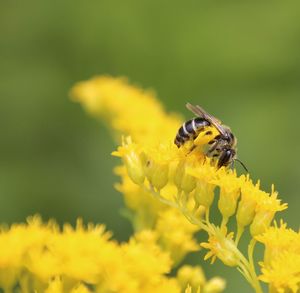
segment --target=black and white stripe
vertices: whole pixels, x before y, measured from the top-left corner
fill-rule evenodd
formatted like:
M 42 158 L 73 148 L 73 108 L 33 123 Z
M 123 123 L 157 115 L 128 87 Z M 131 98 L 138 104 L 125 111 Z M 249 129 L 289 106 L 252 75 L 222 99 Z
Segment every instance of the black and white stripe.
M 210 122 L 203 118 L 198 117 L 193 119 L 192 119 L 185 122 L 179 129 L 174 142 L 178 147 L 182 146 L 184 143 L 190 139 L 194 139 L 204 128 L 205 127 L 210 125 Z

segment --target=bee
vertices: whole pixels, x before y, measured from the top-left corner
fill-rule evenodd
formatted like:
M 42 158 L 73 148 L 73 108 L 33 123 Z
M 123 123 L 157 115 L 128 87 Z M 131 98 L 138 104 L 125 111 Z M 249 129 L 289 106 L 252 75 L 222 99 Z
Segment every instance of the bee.
M 208 126 L 212 126 L 216 128 L 219 134 L 212 138 L 208 143 L 208 148 L 205 154 L 207 157 L 211 157 L 217 160 L 217 165 L 219 169 L 223 166 L 227 167 L 229 165 L 233 166 L 234 161 L 238 161 L 245 169 L 248 172 L 247 168 L 245 166 L 241 161 L 237 159 L 237 140 L 229 127 L 222 124 L 221 121 L 216 118 L 205 111 L 204 109 L 197 105 L 196 106 L 189 103 L 186 104 L 187 109 L 194 113 L 197 117 L 187 121 L 180 127 L 175 138 L 174 142 L 178 148 L 184 145 L 188 141 L 192 141 L 197 138 L 200 133 L 206 130 Z M 205 135 L 210 135 L 213 133 L 210 131 L 206 131 Z M 195 147 L 193 145 L 192 151 Z

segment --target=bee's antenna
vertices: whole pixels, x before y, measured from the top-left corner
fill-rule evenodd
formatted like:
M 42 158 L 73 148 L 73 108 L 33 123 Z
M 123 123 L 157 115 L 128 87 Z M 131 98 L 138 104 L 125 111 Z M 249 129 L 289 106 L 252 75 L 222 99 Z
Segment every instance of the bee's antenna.
M 238 161 L 240 163 L 247 173 L 249 173 L 248 169 L 246 167 L 243 162 L 238 159 L 234 159 L 234 161 Z

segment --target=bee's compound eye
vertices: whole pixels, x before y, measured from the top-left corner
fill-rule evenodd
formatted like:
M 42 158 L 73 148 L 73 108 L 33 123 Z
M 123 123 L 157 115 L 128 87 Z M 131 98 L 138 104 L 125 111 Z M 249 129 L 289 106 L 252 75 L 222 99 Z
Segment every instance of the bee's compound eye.
M 227 166 L 232 160 L 233 157 L 235 153 L 234 150 L 230 149 L 226 149 L 221 153 L 220 158 L 218 162 L 218 166 L 219 168 L 223 166 Z

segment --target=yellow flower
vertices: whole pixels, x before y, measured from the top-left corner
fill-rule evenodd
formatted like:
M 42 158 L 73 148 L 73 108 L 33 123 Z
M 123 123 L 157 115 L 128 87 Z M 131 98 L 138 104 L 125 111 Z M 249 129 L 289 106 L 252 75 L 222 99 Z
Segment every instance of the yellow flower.
M 162 274 L 170 273 L 171 267 L 171 260 L 168 254 L 163 252 L 156 243 L 156 237 L 149 231 L 142 231 L 129 241 L 129 243 L 122 246 L 122 250 L 124 255 L 124 265 L 129 272 L 135 275 L 141 284 L 145 284 L 150 281 L 159 283 Z
M 127 205 L 134 213 L 133 218 L 140 230 L 146 227 L 154 229 L 163 248 L 170 251 L 173 259 L 178 262 L 189 249 L 183 249 L 181 258 L 179 253 L 174 257 L 174 246 L 176 238 L 170 231 L 174 230 L 186 233 L 189 229 L 177 221 L 176 214 L 180 213 L 192 224 L 208 233 L 209 239 L 203 246 L 211 250 L 206 257 L 220 258 L 226 265 L 237 266 L 240 271 L 257 292 L 261 292 L 251 259 L 255 241 L 249 247 L 249 260 L 240 252 L 237 246 L 245 226 L 250 225 L 250 230 L 252 237 L 261 234 L 270 224 L 276 212 L 286 208 L 286 204 L 281 204 L 277 197 L 277 193 L 272 189 L 271 194 L 262 191 L 258 183 L 254 186 L 249 176 L 237 176 L 236 172 L 223 167 L 219 169 L 215 166 L 218 161 L 207 158 L 204 154 L 207 143 L 218 134 L 218 130 L 212 126 L 208 127 L 212 133 L 208 138 L 202 131 L 193 141 L 189 141 L 178 149 L 173 142 L 176 133 L 182 122 L 173 115 L 167 115 L 160 104 L 152 94 L 131 86 L 123 79 L 116 79 L 108 77 L 99 77 L 79 84 L 72 91 L 74 98 L 82 103 L 91 113 L 107 121 L 112 130 L 119 135 L 131 136 L 113 154 L 121 157 L 125 166 L 119 174 L 122 182 L 117 188 L 124 193 Z M 216 189 L 220 189 L 220 195 L 218 201 L 218 208 L 223 217 L 220 228 L 210 222 L 209 213 L 210 208 L 214 201 Z M 236 215 L 237 227 L 237 234 L 233 242 L 233 232 L 227 233 L 227 222 L 232 215 Z M 193 244 L 193 231 L 187 234 Z M 144 196 L 152 197 L 146 209 L 147 201 Z M 184 237 L 178 235 L 179 242 L 184 242 Z M 156 207 L 152 199 L 157 200 L 160 204 Z M 168 220 L 174 218 L 172 226 Z M 205 208 L 205 220 L 202 212 Z M 165 204 L 165 209 L 160 205 Z
M 79 285 L 72 289 L 71 292 L 72 293 L 88 293 L 92 291 L 88 290 L 88 288 L 82 284 L 79 284 Z
M 249 178 L 249 176 L 248 175 L 247 179 L 241 188 L 241 199 L 239 203 L 237 212 L 236 217 L 238 225 L 243 228 L 248 225 L 252 222 L 255 215 L 256 208 L 259 203 L 264 192 L 259 189 L 259 182 L 254 186 L 252 182 Z
M 206 159 L 204 163 L 200 166 L 196 168 L 194 167 L 188 167 L 186 172 L 191 175 L 197 179 L 194 197 L 196 203 L 203 206 L 207 209 L 209 209 L 213 202 L 214 198 L 214 193 L 216 185 L 214 183 L 217 177 L 217 171 L 215 167 L 211 165 L 210 159 Z
M 118 151 L 112 153 L 113 155 L 118 156 L 122 158 L 125 166 L 126 166 L 128 173 L 129 176 L 133 182 L 137 184 L 141 184 L 144 182 L 145 176 L 145 166 L 144 168 L 145 163 L 146 163 L 143 155 L 140 150 L 140 149 L 136 144 L 132 143 L 131 137 L 127 137 L 126 142 L 123 140 L 122 146 L 118 148 Z
M 300 288 L 300 252 L 296 253 L 287 252 L 283 252 L 277 257 L 272 260 L 271 261 L 270 265 L 266 265 L 262 264 L 262 274 L 259 278 L 263 281 L 269 283 L 271 292 L 276 292 L 280 293 L 291 292 L 295 293 L 299 292 Z
M 287 228 L 287 224 L 282 222 L 279 228 L 276 222 L 274 227 L 270 227 L 263 233 L 254 237 L 256 240 L 264 244 L 265 248 L 264 257 L 264 264 L 265 266 L 269 264 L 278 256 L 285 251 L 298 253 L 300 256 L 300 232 L 296 232 L 289 228 Z
M 224 219 L 226 219 L 230 217 L 235 214 L 237 202 L 240 195 L 240 191 L 241 187 L 244 182 L 244 176 L 238 177 L 235 172 L 229 172 L 222 167 L 219 171 L 219 175 L 217 180 L 215 180 L 215 184 L 220 187 L 220 197 L 218 203 L 218 207 Z
M 182 158 L 178 163 L 175 171 L 173 180 L 179 192 L 183 191 L 184 192 L 188 194 L 194 190 L 196 186 L 196 179 L 191 175 L 187 172 L 187 169 L 192 166 L 198 163 L 197 161 L 189 159 L 191 158 L 189 157 L 185 157 L 187 158 Z
M 193 293 L 192 287 L 189 285 L 188 284 L 184 292 L 187 293 Z M 200 286 L 199 288 L 198 286 L 197 291 L 194 292 L 196 293 L 200 293 L 201 291 Z
M 274 186 L 272 186 L 272 190 L 270 195 L 267 193 L 261 193 L 261 197 L 257 203 L 256 209 L 256 213 L 252 223 L 250 226 L 250 231 L 252 236 L 255 236 L 261 233 L 263 233 L 270 224 L 273 219 L 276 212 L 281 211 L 287 208 L 287 204 L 280 204 L 281 200 L 277 199 L 278 193 L 274 190 Z
M 215 277 L 207 281 L 202 270 L 200 266 L 193 267 L 186 265 L 179 269 L 177 274 L 177 278 L 182 288 L 186 288 L 184 292 L 197 293 L 203 292 L 206 293 L 217 293 L 221 292 L 225 289 L 226 283 L 223 279 L 219 277 Z
M 148 180 L 151 185 L 158 190 L 160 190 L 167 185 L 168 181 L 169 181 L 170 163 L 177 160 L 178 152 L 177 147 L 173 144 L 160 144 L 154 147 L 149 147 L 145 146 L 144 150 L 145 158 L 145 164 L 144 169 Z
M 199 227 L 196 226 L 189 223 L 179 211 L 172 209 L 167 209 L 160 212 L 157 223 L 155 229 L 159 237 L 159 242 L 163 250 L 168 251 L 170 254 L 173 261 L 177 264 L 185 257 L 187 253 L 199 250 L 199 246 L 193 236 L 195 232 L 199 231 Z
M 0 235 L 0 287 L 10 290 L 16 283 L 20 275 L 23 268 L 29 252 L 39 250 L 43 245 L 49 241 L 49 237 L 56 231 L 56 227 L 53 222 L 49 222 L 48 225 L 43 225 L 39 217 L 35 216 L 35 217 L 28 218 L 28 225 L 21 224 L 19 225 L 15 224 L 9 229 L 5 228 L 1 228 Z
M 213 227 L 213 231 L 209 238 L 207 243 L 201 243 L 201 246 L 205 248 L 210 250 L 206 255 L 204 259 L 206 260 L 212 257 L 211 264 L 218 258 L 226 265 L 231 266 L 238 266 L 240 262 L 240 259 L 236 252 L 236 246 L 233 240 L 233 233 L 229 233 L 229 234 L 225 236 L 223 231 L 217 227 Z
M 61 279 L 62 278 L 55 277 L 57 278 L 55 278 L 49 282 L 49 284 L 45 291 L 45 293 L 62 293 L 64 292 L 63 287 L 63 283 Z
M 143 188 L 133 182 L 127 174 L 126 170 L 124 166 L 120 166 L 115 169 L 115 173 L 120 176 L 121 182 L 115 185 L 116 189 L 123 195 L 126 207 L 130 210 L 127 212 L 123 212 L 131 221 L 134 227 L 135 231 L 139 231 L 143 229 L 152 229 L 154 226 L 158 217 L 160 211 L 169 208 L 164 205 L 153 198 L 149 192 Z
M 201 267 L 198 266 L 194 267 L 188 265 L 184 265 L 178 270 L 177 274 L 177 278 L 182 288 L 189 286 L 194 289 L 198 288 L 203 287 L 206 282 L 206 279 L 203 271 Z
M 226 284 L 225 280 L 219 277 L 215 277 L 211 279 L 205 284 L 205 286 L 203 292 L 208 293 L 217 293 L 221 292 L 225 289 L 226 285 Z
M 105 119 L 115 132 L 120 135 L 130 135 L 135 142 L 143 142 L 146 144 L 159 143 L 163 141 L 172 139 L 177 130 L 180 120 L 174 115 L 166 116 L 162 106 L 155 97 L 153 91 L 144 91 L 136 87 L 130 86 L 125 78 L 114 78 L 107 76 L 100 76 L 87 81 L 81 82 L 74 86 L 70 94 L 74 100 L 79 102 L 92 114 L 96 116 L 100 116 Z
M 185 293 L 192 293 L 192 288 L 189 284 L 185 290 Z
M 59 256 L 59 265 L 63 275 L 75 281 L 82 281 L 93 284 L 97 283 L 99 280 L 99 275 L 103 269 L 106 259 L 105 255 L 111 253 L 111 258 L 113 258 L 116 247 L 114 243 L 107 241 L 111 238 L 111 233 L 105 232 L 105 227 L 101 225 L 94 226 L 89 224 L 86 230 L 79 219 L 75 229 L 69 225 L 65 225 L 62 233 L 55 236 L 54 234 L 54 241 L 49 250 L 54 254 Z
M 75 228 L 65 224 L 63 230 L 59 230 L 54 222 L 43 224 L 38 217 L 29 220 L 29 224 L 16 224 L 8 229 L 2 229 L 1 234 L 2 239 L 13 246 L 0 252 L 2 259 L 2 266 L 0 270 L 0 287 L 9 293 L 15 286 L 19 287 L 21 292 L 90 292 L 146 292 L 180 292 L 180 288 L 175 278 L 167 277 L 172 267 L 172 261 L 168 251 L 163 251 L 158 243 L 158 234 L 154 231 L 143 231 L 132 237 L 128 243 L 119 244 L 109 239 L 112 233 L 106 232 L 103 225 L 96 225 L 88 224 L 86 228 L 79 219 Z M 10 253 L 9 249 L 15 249 L 16 255 Z M 0 242 L 4 246 L 4 243 Z

